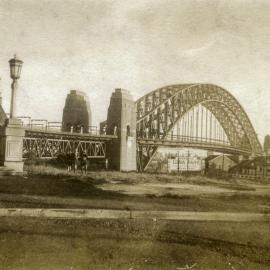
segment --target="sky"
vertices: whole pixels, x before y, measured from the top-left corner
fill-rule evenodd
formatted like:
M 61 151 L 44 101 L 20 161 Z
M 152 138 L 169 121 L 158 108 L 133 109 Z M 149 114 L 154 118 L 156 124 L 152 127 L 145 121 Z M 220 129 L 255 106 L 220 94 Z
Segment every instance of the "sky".
M 94 125 L 106 119 L 111 94 L 115 88 L 128 89 L 136 99 L 157 88 L 171 84 L 192 83 L 214 83 L 226 89 L 235 96 L 248 114 L 261 142 L 266 134 L 270 133 L 270 79 L 270 0 L 116 0 L 112 1 L 100 0 L 53 0 L 49 1 L 39 0 L 0 0 L 0 70 L 2 98 L 5 111 L 9 113 L 10 91 L 10 83 L 8 60 L 16 53 L 19 58 L 24 61 L 21 77 L 19 81 L 17 114 L 52 121 L 61 121 L 66 96 L 71 89 L 81 90 L 89 95 Z

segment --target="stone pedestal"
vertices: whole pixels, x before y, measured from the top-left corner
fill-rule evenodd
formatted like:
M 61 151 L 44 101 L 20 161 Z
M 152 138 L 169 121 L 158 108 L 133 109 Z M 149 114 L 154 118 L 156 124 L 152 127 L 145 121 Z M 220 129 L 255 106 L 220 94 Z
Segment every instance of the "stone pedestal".
M 18 119 L 13 118 L 11 119 L 7 119 L 5 126 L 0 127 L 0 136 L 1 140 L 0 155 L 1 153 L 0 159 L 1 165 L 13 170 L 18 173 L 23 172 L 23 161 L 22 157 L 23 153 L 23 139 L 25 135 L 25 130 L 22 126 L 22 122 Z
M 136 115 L 136 110 L 135 103 L 132 97 L 128 91 L 123 89 L 116 89 L 112 96 L 110 101 L 110 105 L 108 110 L 107 123 L 107 135 L 115 135 L 119 137 L 108 145 L 107 151 L 109 162 L 109 168 L 114 170 L 127 171 L 136 171 Z

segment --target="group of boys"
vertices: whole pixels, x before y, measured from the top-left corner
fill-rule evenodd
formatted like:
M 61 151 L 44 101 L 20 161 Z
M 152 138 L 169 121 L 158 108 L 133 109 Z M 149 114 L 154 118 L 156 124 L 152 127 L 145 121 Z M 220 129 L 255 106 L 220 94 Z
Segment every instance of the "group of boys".
M 80 153 L 76 150 L 75 152 L 71 152 L 71 151 L 68 152 L 66 157 L 68 169 L 68 171 L 72 171 L 72 167 L 75 173 L 78 167 L 79 166 L 80 166 L 81 172 L 85 172 L 86 174 L 87 168 L 87 155 L 85 151 L 80 152 Z

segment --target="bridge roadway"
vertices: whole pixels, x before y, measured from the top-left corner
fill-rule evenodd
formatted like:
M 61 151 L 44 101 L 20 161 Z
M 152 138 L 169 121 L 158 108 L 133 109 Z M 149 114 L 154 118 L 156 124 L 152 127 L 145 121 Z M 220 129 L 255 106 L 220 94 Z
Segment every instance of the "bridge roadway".
M 99 132 L 91 133 L 78 133 L 64 132 L 57 130 L 51 130 L 27 128 L 25 130 L 25 137 L 30 138 L 42 138 L 59 139 L 63 139 L 82 140 L 87 139 L 85 140 L 105 141 L 110 141 L 117 138 L 117 136 L 113 135 L 104 135 L 97 133 Z
M 139 138 L 138 137 L 137 142 L 139 146 L 146 146 L 170 148 L 190 148 L 206 150 L 228 154 L 237 155 L 251 155 L 250 150 L 239 149 L 239 148 L 232 146 L 229 144 L 219 142 L 215 141 L 213 142 L 188 139 L 176 139 L 162 138 L 164 139 L 158 138 Z
M 238 149 L 240 148 L 232 146 L 227 142 L 215 140 L 210 141 L 199 138 L 188 137 L 182 136 L 168 136 L 164 138 L 137 138 L 137 142 L 139 146 L 165 147 L 174 148 L 191 148 L 198 149 L 207 150 L 229 154 L 246 155 L 250 155 L 250 150 Z M 61 142 L 73 141 L 93 143 L 103 143 L 111 141 L 118 138 L 116 135 L 104 135 L 97 132 L 87 133 L 78 133 L 64 132 L 54 129 L 50 129 L 26 128 L 25 141 L 35 140 L 47 140 Z

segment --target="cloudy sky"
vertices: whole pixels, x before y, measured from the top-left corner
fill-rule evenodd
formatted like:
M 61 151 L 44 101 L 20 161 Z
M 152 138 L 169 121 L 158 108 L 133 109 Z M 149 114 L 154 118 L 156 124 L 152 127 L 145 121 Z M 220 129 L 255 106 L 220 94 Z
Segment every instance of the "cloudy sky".
M 130 90 L 136 99 L 154 89 L 171 84 L 197 82 L 206 82 L 219 85 L 230 91 L 240 102 L 248 114 L 261 140 L 270 130 L 270 0 L 264 0 L 116 0 L 112 1 L 100 0 L 53 0 L 49 1 L 39 0 L 0 0 L 0 75 L 2 79 L 2 93 L 4 110 L 9 111 L 10 83 L 8 61 L 15 53 L 24 61 L 22 76 L 19 82 L 18 105 L 18 114 L 47 119 L 51 121 L 61 121 L 63 107 L 66 95 L 72 88 L 84 91 L 89 95 L 95 125 L 105 119 L 110 97 L 113 90 L 120 87 Z

